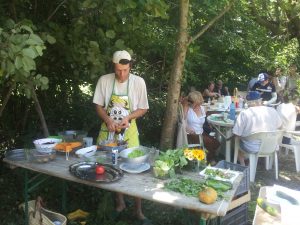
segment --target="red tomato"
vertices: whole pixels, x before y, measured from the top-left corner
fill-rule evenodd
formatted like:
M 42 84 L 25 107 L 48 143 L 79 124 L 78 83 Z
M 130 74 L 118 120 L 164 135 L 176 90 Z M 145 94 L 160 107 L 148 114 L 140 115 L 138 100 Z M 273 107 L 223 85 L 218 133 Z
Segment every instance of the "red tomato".
M 99 165 L 97 165 L 96 168 L 96 174 L 104 174 L 105 172 L 105 168 L 103 166 Z

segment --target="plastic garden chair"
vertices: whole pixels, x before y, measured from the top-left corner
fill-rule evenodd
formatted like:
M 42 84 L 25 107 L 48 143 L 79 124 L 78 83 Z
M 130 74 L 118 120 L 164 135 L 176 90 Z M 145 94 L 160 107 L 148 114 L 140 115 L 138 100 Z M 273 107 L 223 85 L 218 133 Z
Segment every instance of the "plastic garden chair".
M 288 150 L 292 150 L 294 153 L 295 158 L 296 170 L 298 172 L 300 172 L 300 141 L 295 140 L 295 137 L 299 137 L 300 139 L 300 131 L 285 131 L 284 134 L 287 134 L 292 136 L 291 139 L 291 144 L 286 144 L 280 143 L 279 145 L 281 149 L 286 149 L 286 154 L 288 154 Z
M 273 159 L 275 162 L 275 176 L 277 180 L 278 178 L 278 163 L 277 150 L 279 142 L 280 141 L 282 140 L 283 132 L 284 131 L 278 130 L 274 131 L 269 131 L 257 132 L 242 138 L 246 138 L 248 140 L 260 140 L 261 142 L 260 148 L 258 152 L 254 154 L 247 153 L 249 156 L 250 178 L 250 182 L 254 182 L 256 172 L 258 157 L 265 157 L 266 159 L 266 169 L 268 169 L 272 167 Z M 237 161 L 238 152 L 239 150 L 243 151 L 244 150 L 240 148 L 239 141 L 240 143 L 240 137 L 236 137 L 234 157 L 234 163 L 238 162 Z

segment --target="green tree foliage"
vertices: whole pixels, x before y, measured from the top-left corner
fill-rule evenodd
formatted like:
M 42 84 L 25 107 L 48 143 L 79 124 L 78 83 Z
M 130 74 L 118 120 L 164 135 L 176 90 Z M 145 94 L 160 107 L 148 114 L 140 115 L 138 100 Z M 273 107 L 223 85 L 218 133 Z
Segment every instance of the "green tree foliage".
M 176 38 L 178 34 L 179 1 L 143 0 L 108 0 L 104 1 L 90 0 L 81 1 L 71 0 L 35 1 L 31 0 L 20 0 L 16 1 L 0 1 L 1 54 L 8 51 L 1 46 L 8 41 L 2 34 L 30 36 L 32 31 L 41 40 L 39 49 L 37 44 L 27 45 L 10 59 L 12 67 L 1 59 L 0 77 L 1 107 L 13 81 L 23 79 L 33 83 L 51 135 L 65 129 L 83 129 L 88 131 L 89 135 L 96 136 L 98 132 L 100 123 L 92 103 L 92 96 L 97 80 L 100 75 L 112 72 L 111 57 L 115 50 L 126 49 L 133 55 L 134 61 L 133 72 L 143 77 L 146 81 L 149 96 L 150 108 L 149 113 L 139 121 L 141 142 L 150 145 L 158 145 L 163 122 L 163 115 L 166 108 L 167 91 L 174 54 L 176 50 Z M 244 87 L 248 80 L 262 70 L 271 69 L 274 65 L 287 66 L 292 59 L 296 59 L 298 55 L 298 44 L 295 38 L 291 39 L 282 34 L 276 36 L 266 28 L 258 25 L 254 15 L 245 1 L 236 1 L 233 9 L 228 13 L 206 33 L 189 45 L 184 66 L 181 86 L 186 93 L 190 86 L 194 86 L 201 92 L 210 80 L 222 79 L 232 90 L 235 86 Z M 28 145 L 32 145 L 32 139 L 43 136 L 39 118 L 32 100 L 25 98 L 30 89 L 18 82 L 1 117 L 0 137 L 4 147 L 22 147 L 27 140 Z M 193 35 L 217 14 L 228 2 L 227 0 L 199 1 L 191 0 L 189 10 L 189 34 Z M 8 67 L 20 71 L 29 70 L 28 77 L 6 72 Z M 259 15 L 263 15 L 263 1 L 255 1 Z M 6 22 L 13 20 L 18 32 L 13 34 Z M 268 17 L 276 11 L 268 9 L 278 1 L 267 1 Z M 287 1 L 280 1 L 287 5 Z

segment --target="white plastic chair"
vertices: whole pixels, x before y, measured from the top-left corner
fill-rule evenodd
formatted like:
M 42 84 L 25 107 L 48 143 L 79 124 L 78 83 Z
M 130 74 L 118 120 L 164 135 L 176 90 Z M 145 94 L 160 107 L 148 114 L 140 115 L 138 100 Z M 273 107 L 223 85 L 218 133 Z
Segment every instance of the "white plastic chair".
M 288 154 L 288 150 L 292 150 L 294 153 L 296 167 L 296 171 L 299 172 L 300 172 L 300 141 L 295 141 L 292 136 L 291 139 L 291 144 L 282 144 L 281 141 L 279 145 L 281 149 L 286 149 L 286 154 Z M 300 131 L 285 131 L 284 133 L 294 136 L 296 136 L 300 137 Z
M 249 156 L 250 178 L 250 182 L 254 182 L 256 172 L 258 157 L 266 157 L 266 169 L 268 169 L 272 167 L 273 159 L 275 162 L 275 176 L 277 180 L 278 178 L 278 163 L 277 150 L 279 142 L 282 140 L 283 132 L 284 131 L 278 130 L 276 131 L 271 131 L 257 132 L 245 137 L 248 140 L 260 140 L 261 142 L 260 148 L 258 152 L 254 154 L 251 154 L 247 153 Z M 239 148 L 242 152 L 244 150 L 240 148 L 240 138 L 236 136 L 234 158 L 234 163 L 237 163 L 237 159 Z

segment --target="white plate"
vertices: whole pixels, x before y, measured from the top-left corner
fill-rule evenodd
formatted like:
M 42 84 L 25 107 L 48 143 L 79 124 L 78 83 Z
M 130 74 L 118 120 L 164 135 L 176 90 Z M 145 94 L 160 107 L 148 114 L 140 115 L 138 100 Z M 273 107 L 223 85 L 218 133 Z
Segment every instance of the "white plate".
M 239 172 L 227 169 L 223 169 L 214 167 L 209 167 L 209 166 L 207 167 L 199 173 L 199 175 L 206 178 L 210 177 L 209 175 L 205 174 L 205 172 L 207 169 L 218 170 L 225 173 L 227 173 L 233 175 L 229 178 L 228 179 L 217 176 L 211 177 L 216 180 L 226 181 L 232 183 L 234 182 L 237 177 L 238 177 L 240 173 Z
M 150 164 L 148 163 L 137 164 L 135 165 L 136 164 L 121 163 L 120 165 L 120 169 L 121 169 L 129 173 L 141 173 L 149 169 L 150 169 Z

